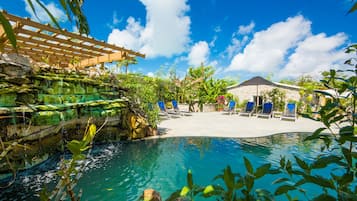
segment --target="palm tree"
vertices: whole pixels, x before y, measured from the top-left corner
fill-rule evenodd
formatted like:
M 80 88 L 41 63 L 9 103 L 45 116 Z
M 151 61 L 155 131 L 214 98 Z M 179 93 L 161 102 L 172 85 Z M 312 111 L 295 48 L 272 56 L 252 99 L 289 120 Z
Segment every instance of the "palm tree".
M 125 74 L 128 74 L 128 66 L 131 64 L 136 64 L 138 63 L 136 59 L 137 58 L 125 58 L 125 59 L 118 62 L 117 65 L 118 67 L 125 66 Z

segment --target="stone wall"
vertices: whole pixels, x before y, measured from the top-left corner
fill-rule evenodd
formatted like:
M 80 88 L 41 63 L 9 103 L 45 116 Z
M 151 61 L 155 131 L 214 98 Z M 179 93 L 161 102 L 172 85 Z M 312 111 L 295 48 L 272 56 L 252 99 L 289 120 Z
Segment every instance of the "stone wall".
M 156 134 L 156 130 L 151 127 L 141 111 L 133 106 L 125 97 L 125 89 L 120 88 L 118 80 L 109 74 L 92 75 L 88 72 L 53 68 L 44 64 L 40 66 L 33 65 L 25 58 L 14 55 L 1 55 L 0 60 L 0 124 L 1 128 L 0 133 L 1 140 L 7 145 L 13 146 L 0 147 L 0 155 L 3 151 L 8 150 L 6 155 L 16 169 L 26 168 L 45 160 L 49 155 L 62 149 L 65 141 L 82 138 L 89 119 L 99 127 L 105 123 L 104 127 L 96 136 L 95 141 L 109 141 L 125 139 L 137 139 Z M 0 158 L 0 174 L 10 172 L 9 167 L 4 158 Z

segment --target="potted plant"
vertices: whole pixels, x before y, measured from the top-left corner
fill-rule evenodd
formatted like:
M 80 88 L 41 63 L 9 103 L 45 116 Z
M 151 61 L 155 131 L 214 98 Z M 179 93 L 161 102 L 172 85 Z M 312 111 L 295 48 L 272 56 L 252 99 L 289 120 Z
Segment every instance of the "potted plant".
M 218 96 L 216 99 L 217 105 L 216 107 L 217 111 L 223 111 L 225 103 L 225 97 L 222 95 Z

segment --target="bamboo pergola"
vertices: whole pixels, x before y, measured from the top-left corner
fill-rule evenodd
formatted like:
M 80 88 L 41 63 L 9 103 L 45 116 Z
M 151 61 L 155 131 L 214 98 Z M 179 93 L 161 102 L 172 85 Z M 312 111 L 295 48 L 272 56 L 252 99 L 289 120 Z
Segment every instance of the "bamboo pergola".
M 144 54 L 113 45 L 105 42 L 96 40 L 90 37 L 86 37 L 76 33 L 69 32 L 64 29 L 61 30 L 53 27 L 48 24 L 46 25 L 38 23 L 27 18 L 23 18 L 1 11 L 4 16 L 10 21 L 17 39 L 17 50 L 13 48 L 6 35 L 2 26 L 0 26 L 0 47 L 2 47 L 1 53 L 16 53 L 30 57 L 34 62 L 46 62 L 51 65 L 62 67 L 71 67 L 82 68 L 99 64 L 103 64 L 109 62 L 134 59 L 137 56 L 145 58 Z

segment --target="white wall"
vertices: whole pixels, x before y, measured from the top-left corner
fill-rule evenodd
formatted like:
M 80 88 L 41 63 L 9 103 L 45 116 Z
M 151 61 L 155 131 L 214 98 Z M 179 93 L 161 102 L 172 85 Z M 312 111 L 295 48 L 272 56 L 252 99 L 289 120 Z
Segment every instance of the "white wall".
M 286 101 L 291 100 L 299 101 L 300 97 L 299 92 L 299 90 L 289 89 L 272 85 L 259 85 L 258 87 L 255 85 L 250 85 L 246 86 L 243 86 L 229 89 L 228 92 L 233 94 L 238 97 L 240 102 L 242 102 L 245 100 L 253 101 L 253 96 L 257 96 L 257 87 L 258 89 L 258 96 L 260 96 L 265 92 L 270 91 L 275 88 L 278 88 L 286 93 Z

